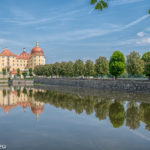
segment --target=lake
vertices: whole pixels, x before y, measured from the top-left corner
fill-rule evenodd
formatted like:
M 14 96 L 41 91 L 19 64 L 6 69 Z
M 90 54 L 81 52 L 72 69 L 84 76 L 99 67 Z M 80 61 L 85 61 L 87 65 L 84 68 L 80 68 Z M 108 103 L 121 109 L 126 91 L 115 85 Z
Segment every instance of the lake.
M 52 87 L 37 86 L 33 87 L 0 87 L 0 145 L 6 145 L 8 150 L 150 150 L 150 93 L 133 93 L 115 92 L 86 89 L 78 89 L 67 87 Z

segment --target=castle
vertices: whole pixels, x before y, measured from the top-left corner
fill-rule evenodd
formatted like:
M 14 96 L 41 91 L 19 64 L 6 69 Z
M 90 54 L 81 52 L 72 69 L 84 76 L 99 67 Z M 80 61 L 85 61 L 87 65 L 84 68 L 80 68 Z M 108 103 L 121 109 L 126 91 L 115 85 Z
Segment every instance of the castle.
M 36 42 L 36 46 L 32 49 L 30 53 L 27 53 L 25 49 L 26 48 L 24 48 L 22 53 L 19 55 L 17 55 L 10 51 L 8 48 L 4 49 L 2 53 L 0 53 L 0 71 L 1 73 L 4 67 L 8 73 L 15 72 L 17 72 L 18 67 L 21 71 L 26 70 L 30 68 L 34 69 L 35 66 L 40 65 L 45 65 L 45 57 L 43 49 L 39 47 L 39 42 Z

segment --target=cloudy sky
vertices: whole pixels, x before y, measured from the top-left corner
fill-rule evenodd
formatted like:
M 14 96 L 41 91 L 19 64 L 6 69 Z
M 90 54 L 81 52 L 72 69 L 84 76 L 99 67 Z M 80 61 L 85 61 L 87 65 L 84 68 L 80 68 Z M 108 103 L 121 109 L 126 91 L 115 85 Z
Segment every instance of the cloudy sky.
M 0 0 L 0 51 L 7 47 L 15 53 L 20 53 L 25 46 L 29 53 L 33 46 L 34 48 L 36 40 L 40 42 L 40 46 L 44 49 L 48 64 L 57 61 L 63 61 L 74 60 L 79 58 L 84 60 L 89 59 L 93 60 L 100 56 L 105 56 L 109 58 L 115 50 L 119 50 L 127 54 L 134 50 L 142 54 L 150 49 L 150 18 L 147 11 L 150 9 L 150 0 L 109 0 L 109 8 L 104 10 L 103 12 L 93 10 L 93 6 L 90 5 L 90 0 Z

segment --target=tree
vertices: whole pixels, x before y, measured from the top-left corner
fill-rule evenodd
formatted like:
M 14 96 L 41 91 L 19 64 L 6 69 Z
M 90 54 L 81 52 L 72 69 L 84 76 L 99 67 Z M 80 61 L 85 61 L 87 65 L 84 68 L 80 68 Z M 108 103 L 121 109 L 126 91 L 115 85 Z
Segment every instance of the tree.
M 97 75 L 101 75 L 102 76 L 110 74 L 109 73 L 109 62 L 106 57 L 99 57 L 96 61 L 95 67 L 95 71 Z
M 33 72 L 32 68 L 29 68 L 29 76 L 33 76 Z
M 7 93 L 6 94 L 6 89 L 3 89 L 3 97 L 5 97 Z
M 60 62 L 59 75 L 61 76 L 65 76 L 66 72 L 66 65 L 67 63 L 66 62 L 62 62 L 61 64 Z
M 34 74 L 39 76 L 43 76 L 45 71 L 44 69 L 44 65 L 38 65 L 40 66 L 36 66 L 34 69 Z
M 145 53 L 142 57 L 142 60 L 144 60 L 144 73 L 149 79 L 150 81 L 150 52 Z
M 22 73 L 24 77 L 24 80 L 26 78 L 27 74 L 26 70 L 25 72 L 24 70 L 23 73 Z
M 53 66 L 54 65 L 50 64 L 48 66 L 48 76 L 52 76 L 53 74 Z
M 89 60 L 87 60 L 85 64 L 85 76 L 93 76 L 95 72 L 94 69 L 94 65 L 93 61 Z
M 27 94 L 27 90 L 24 86 L 23 91 L 23 93 L 26 95 Z
M 97 10 L 101 10 L 102 12 L 103 9 L 108 7 L 108 0 L 91 0 L 91 5 L 95 5 L 95 9 Z M 150 14 L 150 10 L 148 10 L 148 14 Z
M 20 77 L 21 76 L 19 67 L 17 70 L 17 76 Z
M 73 77 L 74 75 L 74 63 L 71 61 L 70 61 L 66 63 L 65 68 L 65 76 L 68 77 Z
M 91 5 L 94 5 L 95 3 L 95 9 L 100 10 L 102 11 L 103 9 L 108 7 L 108 5 L 107 0 L 91 0 Z
M 115 76 L 115 79 L 121 75 L 123 72 L 124 74 L 125 68 L 125 59 L 124 54 L 119 51 L 115 51 L 111 57 L 109 64 L 109 70 L 111 74 L 111 75 Z
M 53 72 L 54 75 L 58 76 L 60 72 L 60 63 L 56 62 L 57 63 L 54 63 L 52 68 Z
M 84 62 L 82 60 L 78 59 L 78 61 L 77 59 L 74 65 L 74 74 L 77 76 L 83 76 L 84 75 L 85 67 Z
M 132 75 L 142 75 L 144 71 L 144 62 L 141 58 L 139 53 L 135 52 L 131 52 L 130 55 L 127 56 L 127 67 L 126 65 L 127 69 L 127 72 Z
M 6 68 L 4 68 L 2 69 L 3 77 L 6 75 Z

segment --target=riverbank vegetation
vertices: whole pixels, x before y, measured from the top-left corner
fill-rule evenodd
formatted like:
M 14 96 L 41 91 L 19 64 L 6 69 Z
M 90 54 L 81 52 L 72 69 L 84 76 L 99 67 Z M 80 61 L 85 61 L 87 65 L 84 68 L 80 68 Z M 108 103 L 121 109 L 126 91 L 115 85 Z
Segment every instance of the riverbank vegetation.
M 119 51 L 115 51 L 109 60 L 105 57 L 100 57 L 93 62 L 92 60 L 88 60 L 85 62 L 79 59 L 74 62 L 71 61 L 67 62 L 57 62 L 53 64 L 48 64 L 44 65 L 36 66 L 34 70 L 34 74 L 38 76 L 45 76 L 50 77 L 54 76 L 61 77 L 88 77 L 113 77 L 116 79 L 119 77 L 127 78 L 132 77 L 148 77 L 150 80 L 150 52 L 145 53 L 141 58 L 140 54 L 137 52 L 132 52 L 125 58 L 124 54 Z

